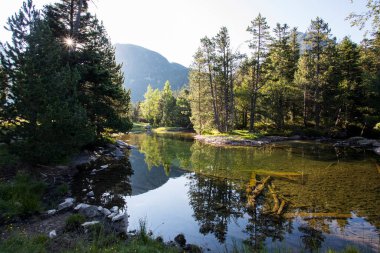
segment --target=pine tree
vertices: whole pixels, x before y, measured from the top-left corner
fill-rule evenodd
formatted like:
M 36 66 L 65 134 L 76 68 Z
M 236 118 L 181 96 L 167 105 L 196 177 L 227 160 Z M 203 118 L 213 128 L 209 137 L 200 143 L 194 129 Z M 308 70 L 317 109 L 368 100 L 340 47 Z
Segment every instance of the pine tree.
M 88 125 L 84 109 L 77 103 L 76 90 L 77 75 L 67 66 L 62 65 L 60 53 L 63 49 L 54 37 L 48 25 L 34 8 L 32 1 L 28 0 L 18 14 L 9 19 L 8 24 L 9 29 L 13 34 L 12 44 L 7 44 L 3 49 L 2 61 L 5 73 L 9 79 L 9 102 L 6 108 L 6 120 L 14 126 L 9 131 L 9 137 L 16 141 L 13 148 L 25 159 L 32 162 L 53 162 L 63 158 L 78 148 L 92 140 L 92 129 Z
M 307 107 L 306 101 L 309 100 L 310 104 L 312 107 L 312 113 L 314 117 L 314 121 L 316 128 L 319 128 L 321 120 L 323 107 L 323 93 L 327 90 L 327 86 L 329 77 L 329 59 L 327 56 L 329 47 L 333 41 L 330 37 L 330 30 L 327 23 L 324 22 L 321 18 L 317 17 L 316 20 L 312 20 L 306 36 L 305 42 L 307 46 L 307 51 L 305 55 L 308 59 L 307 70 L 309 73 L 304 76 L 308 81 L 309 85 L 309 89 L 304 91 L 304 107 Z M 306 122 L 306 117 L 304 121 Z
M 267 45 L 270 40 L 269 27 L 267 23 L 266 19 L 259 14 L 251 23 L 247 30 L 252 36 L 249 46 L 253 51 L 251 62 L 250 60 L 253 70 L 251 71 L 252 75 L 250 87 L 250 118 L 249 131 L 252 132 L 254 131 L 255 120 L 255 116 L 257 108 L 257 100 L 261 89 L 265 84 L 265 82 L 262 65 L 267 55 L 268 50 Z
M 289 27 L 285 24 L 283 25 L 277 24 L 274 30 L 275 36 L 272 43 L 270 45 L 270 50 L 267 59 L 267 66 L 266 66 L 268 74 L 267 80 L 267 84 L 265 88 L 266 98 L 269 107 L 267 111 L 271 113 L 271 117 L 274 121 L 277 128 L 282 129 L 285 123 L 285 117 L 290 108 L 289 97 L 293 88 L 292 84 L 294 75 L 295 64 L 294 59 L 294 49 L 292 49 L 290 42 L 290 34 Z
M 233 54 L 230 44 L 230 38 L 226 27 L 222 27 L 217 35 L 213 38 L 215 46 L 216 51 L 215 56 L 215 75 L 214 80 L 217 86 L 216 91 L 219 103 L 220 131 L 224 132 L 228 132 L 233 129 L 234 125 L 234 75 L 235 68 L 234 64 L 237 56 Z
M 199 48 L 197 52 L 195 53 L 193 62 L 190 68 L 189 75 L 189 83 L 190 91 L 189 98 L 192 115 L 190 119 L 197 133 L 201 134 L 209 130 L 213 127 L 213 122 L 215 118 L 215 112 L 213 118 L 212 112 L 216 111 L 215 94 L 211 96 L 211 91 L 215 92 L 213 81 L 213 75 L 209 72 L 210 68 L 208 60 L 208 53 L 204 54 L 203 48 Z
M 126 91 L 123 86 L 123 77 L 120 65 L 116 64 L 115 57 L 115 50 L 112 45 L 103 25 L 99 20 L 88 12 L 88 0 L 60 0 L 62 2 L 45 7 L 45 15 L 55 37 L 60 39 L 68 47 L 64 59 L 70 67 L 77 70 L 80 76 L 77 86 L 81 104 L 85 109 L 90 122 L 95 127 L 98 138 L 105 131 L 117 132 L 119 131 L 124 132 L 130 130 L 132 125 L 128 117 L 129 106 L 130 102 L 130 91 Z

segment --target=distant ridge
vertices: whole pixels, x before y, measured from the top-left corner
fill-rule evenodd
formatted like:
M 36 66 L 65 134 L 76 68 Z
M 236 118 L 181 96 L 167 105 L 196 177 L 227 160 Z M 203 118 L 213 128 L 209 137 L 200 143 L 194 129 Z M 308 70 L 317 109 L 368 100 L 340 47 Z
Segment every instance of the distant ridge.
M 124 84 L 126 88 L 131 89 L 131 97 L 133 102 L 141 101 L 145 98 L 143 96 L 147 87 L 150 83 L 153 88 L 158 88 L 162 89 L 166 80 L 169 80 L 173 90 L 179 89 L 188 83 L 188 68 L 185 67 L 177 63 L 170 63 L 165 57 L 158 53 L 140 46 L 129 44 L 116 44 L 116 59 L 117 63 L 122 63 L 125 80 Z

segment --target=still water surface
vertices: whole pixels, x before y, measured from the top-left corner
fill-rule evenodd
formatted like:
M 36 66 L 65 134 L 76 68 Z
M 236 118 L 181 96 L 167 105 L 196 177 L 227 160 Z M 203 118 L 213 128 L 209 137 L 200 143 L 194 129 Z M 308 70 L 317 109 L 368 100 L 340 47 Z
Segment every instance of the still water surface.
M 380 161 L 369 151 L 333 148 L 331 145 L 314 142 L 284 142 L 259 148 L 249 147 L 215 147 L 194 141 L 188 136 L 163 136 L 140 134 L 129 134 L 123 139 L 137 148 L 128 151 L 125 159 L 110 163 L 109 168 L 93 173 L 89 170 L 82 171 L 76 176 L 73 191 L 78 199 L 86 200 L 86 193 L 83 189 L 92 189 L 96 198 L 86 202 L 111 207 L 116 205 L 126 210 L 129 216 L 129 230 L 138 229 L 140 220 L 145 219 L 150 230 L 157 236 L 162 236 L 166 241 L 173 240 L 177 234 L 184 233 L 188 243 L 197 244 L 214 252 L 228 252 L 234 247 L 255 250 L 265 248 L 268 252 L 277 249 L 288 249 L 299 252 L 325 251 L 330 248 L 338 250 L 344 249 L 348 245 L 353 245 L 367 252 L 378 252 L 380 248 Z M 250 198 L 249 184 L 256 180 L 262 180 L 270 175 L 270 183 L 279 199 L 286 202 L 285 208 L 281 216 L 273 214 L 274 199 L 267 186 L 252 206 Z M 102 166 L 101 161 L 95 168 Z

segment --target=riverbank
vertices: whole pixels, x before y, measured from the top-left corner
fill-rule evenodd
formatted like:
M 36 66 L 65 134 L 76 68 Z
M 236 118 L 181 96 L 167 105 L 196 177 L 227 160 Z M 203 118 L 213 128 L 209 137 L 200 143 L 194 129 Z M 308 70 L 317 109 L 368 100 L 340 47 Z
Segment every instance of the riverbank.
M 69 164 L 56 166 L 30 165 L 20 163 L 1 166 L 0 189 L 0 252 L 151 252 L 201 252 L 197 246 L 184 243 L 180 240 L 165 243 L 162 238 L 156 237 L 142 224 L 139 231 L 128 231 L 128 215 L 125 209 L 114 207 L 97 206 L 89 204 L 94 197 L 94 190 L 84 188 L 86 199 L 76 199 L 72 193 L 73 176 L 82 170 L 95 174 L 102 170 L 115 169 L 118 163 L 125 163 L 124 159 L 128 159 L 128 149 L 133 148 L 119 139 L 115 143 L 85 151 L 73 158 Z

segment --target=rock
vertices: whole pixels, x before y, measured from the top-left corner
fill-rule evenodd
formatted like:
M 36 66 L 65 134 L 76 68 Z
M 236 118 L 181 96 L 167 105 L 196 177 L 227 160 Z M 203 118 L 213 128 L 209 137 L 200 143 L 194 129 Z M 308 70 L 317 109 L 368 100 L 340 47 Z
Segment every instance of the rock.
M 74 204 L 74 201 L 76 201 L 72 198 L 66 198 L 64 202 L 60 204 L 59 203 L 58 210 L 59 211 L 65 209 L 71 208 Z
M 94 193 L 95 192 L 91 191 L 87 193 L 87 196 L 90 197 L 94 197 Z
M 128 144 L 121 140 L 116 140 L 116 142 L 115 142 L 117 146 L 122 147 L 120 148 L 124 148 L 128 147 Z
M 53 231 L 50 231 L 48 236 L 49 236 L 50 239 L 52 239 L 56 237 L 57 235 L 56 230 L 51 230 Z
M 87 190 L 88 189 L 83 189 L 82 192 L 86 192 Z
M 111 214 L 106 217 L 110 219 L 111 219 L 118 214 L 116 213 L 111 213 Z
M 97 206 L 89 205 L 88 207 L 80 209 L 79 210 L 80 213 L 89 218 L 91 218 L 96 217 L 101 215 L 102 214 L 98 211 L 98 207 Z
M 380 155 L 380 147 L 375 148 L 373 151 L 376 153 L 374 154 Z
M 102 206 L 98 206 L 98 211 L 101 212 L 102 212 L 103 208 Z
M 98 222 L 100 221 L 93 221 L 89 222 L 86 222 L 80 225 L 83 226 L 85 228 L 90 227 L 88 226 L 92 226 L 100 223 Z
M 88 208 L 90 205 L 83 203 L 81 203 L 77 205 L 74 209 L 74 210 L 78 210 Z
M 107 164 L 105 165 L 100 166 L 101 169 L 106 169 L 110 166 Z
M 110 210 L 111 212 L 116 213 L 118 212 L 119 208 L 117 206 L 113 206 Z
M 53 215 L 58 211 L 55 209 L 51 209 L 53 210 L 48 210 L 47 213 L 49 215 Z
M 124 219 L 125 215 L 124 213 L 120 213 L 118 214 L 113 217 L 112 218 L 112 222 L 115 222 L 120 221 Z
M 374 142 L 373 140 L 365 139 L 363 140 L 361 140 L 357 141 L 357 144 L 362 147 L 372 146 L 373 141 Z
M 176 243 L 178 243 L 181 247 L 185 247 L 186 243 L 186 240 L 184 235 L 182 234 L 178 234 L 174 239 Z
M 116 150 L 112 152 L 112 156 L 119 159 L 125 157 L 125 153 L 121 150 L 119 149 L 114 149 Z
M 378 141 L 374 141 L 372 144 L 373 147 L 380 147 L 380 142 Z
M 106 216 L 107 216 L 111 215 L 111 211 L 109 209 L 105 208 L 104 208 L 100 211 Z
M 58 170 L 68 170 L 69 168 L 69 166 L 68 166 L 58 165 L 60 166 L 56 166 L 54 167 Z

